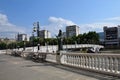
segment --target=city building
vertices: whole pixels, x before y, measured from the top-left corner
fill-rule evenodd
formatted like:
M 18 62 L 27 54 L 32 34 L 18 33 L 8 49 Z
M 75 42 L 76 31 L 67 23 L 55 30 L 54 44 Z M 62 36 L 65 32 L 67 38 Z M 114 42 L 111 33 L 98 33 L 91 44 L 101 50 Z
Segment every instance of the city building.
M 104 38 L 105 46 L 111 47 L 116 46 L 120 46 L 120 26 L 119 25 L 116 27 L 110 27 L 104 26 L 103 30 L 104 28 Z
M 18 33 L 17 37 L 17 41 L 27 41 L 27 34 L 20 34 Z
M 63 32 L 62 35 L 63 38 L 66 38 L 66 32 Z
M 51 33 L 47 30 L 42 30 L 40 31 L 39 32 L 39 37 L 42 38 L 51 38 Z
M 66 37 L 78 36 L 80 32 L 79 26 L 75 25 L 70 25 L 72 26 L 67 26 L 66 29 Z

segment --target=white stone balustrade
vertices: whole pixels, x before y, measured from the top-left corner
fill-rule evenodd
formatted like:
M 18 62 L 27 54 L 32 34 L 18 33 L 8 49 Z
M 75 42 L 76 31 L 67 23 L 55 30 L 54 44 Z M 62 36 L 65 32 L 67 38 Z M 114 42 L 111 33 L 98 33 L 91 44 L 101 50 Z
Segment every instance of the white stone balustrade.
M 94 70 L 94 71 L 108 74 L 118 76 L 120 76 L 120 54 L 89 54 L 85 53 L 81 54 L 75 53 L 62 53 L 61 56 L 61 63 L 66 65 L 73 66 L 80 68 L 83 68 L 89 70 Z
M 63 49 L 67 49 L 76 48 L 83 48 L 87 47 L 100 48 L 98 49 L 104 48 L 104 46 L 91 44 L 76 44 L 72 45 L 63 45 Z M 46 46 L 40 46 L 40 48 L 39 52 L 56 52 L 58 50 L 58 46 L 56 45 L 50 45 Z M 37 52 L 38 51 L 38 47 L 36 46 L 32 47 L 26 47 L 26 50 L 33 51 L 33 52 Z M 20 48 L 19 47 L 19 51 L 22 51 L 23 49 L 24 48 Z M 18 49 L 14 49 L 14 50 L 18 50 Z

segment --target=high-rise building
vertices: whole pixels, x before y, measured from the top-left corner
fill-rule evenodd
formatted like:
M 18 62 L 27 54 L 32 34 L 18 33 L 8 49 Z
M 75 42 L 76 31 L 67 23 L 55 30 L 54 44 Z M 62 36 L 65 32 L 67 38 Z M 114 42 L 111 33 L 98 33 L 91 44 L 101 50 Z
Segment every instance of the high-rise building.
M 103 30 L 104 28 L 104 37 L 105 45 L 108 46 L 120 46 L 120 26 L 114 27 L 110 27 L 104 26 Z
M 80 26 L 74 25 L 70 25 L 72 26 L 67 26 L 66 29 L 66 37 L 78 36 L 80 32 L 79 27 Z
M 18 34 L 17 37 L 17 41 L 27 41 L 27 34 Z
M 47 30 L 42 30 L 40 31 L 39 32 L 39 37 L 42 38 L 51 38 L 51 33 Z

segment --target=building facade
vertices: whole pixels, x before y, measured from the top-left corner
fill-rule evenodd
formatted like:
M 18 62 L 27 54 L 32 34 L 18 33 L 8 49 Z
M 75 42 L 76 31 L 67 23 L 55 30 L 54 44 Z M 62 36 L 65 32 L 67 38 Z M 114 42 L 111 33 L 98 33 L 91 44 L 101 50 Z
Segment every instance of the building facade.
M 78 36 L 80 32 L 79 26 L 75 25 L 70 25 L 72 26 L 67 26 L 66 29 L 66 37 Z
M 104 26 L 103 30 L 104 28 L 104 38 L 105 46 L 110 46 L 108 47 L 113 46 L 120 46 L 120 26 L 114 27 L 110 27 Z
M 51 33 L 47 30 L 42 30 L 40 31 L 39 32 L 39 37 L 42 38 L 51 38 Z
M 17 41 L 27 41 L 27 34 L 18 34 L 17 37 Z
M 66 32 L 63 32 L 62 35 L 63 38 L 66 38 Z

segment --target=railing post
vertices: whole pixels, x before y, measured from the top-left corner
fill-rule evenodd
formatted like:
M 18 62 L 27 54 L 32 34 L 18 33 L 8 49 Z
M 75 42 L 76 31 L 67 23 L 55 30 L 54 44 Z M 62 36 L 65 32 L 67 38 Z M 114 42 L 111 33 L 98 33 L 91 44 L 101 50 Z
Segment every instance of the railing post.
M 56 62 L 59 64 L 61 64 L 60 57 L 60 52 L 57 52 L 56 55 Z

